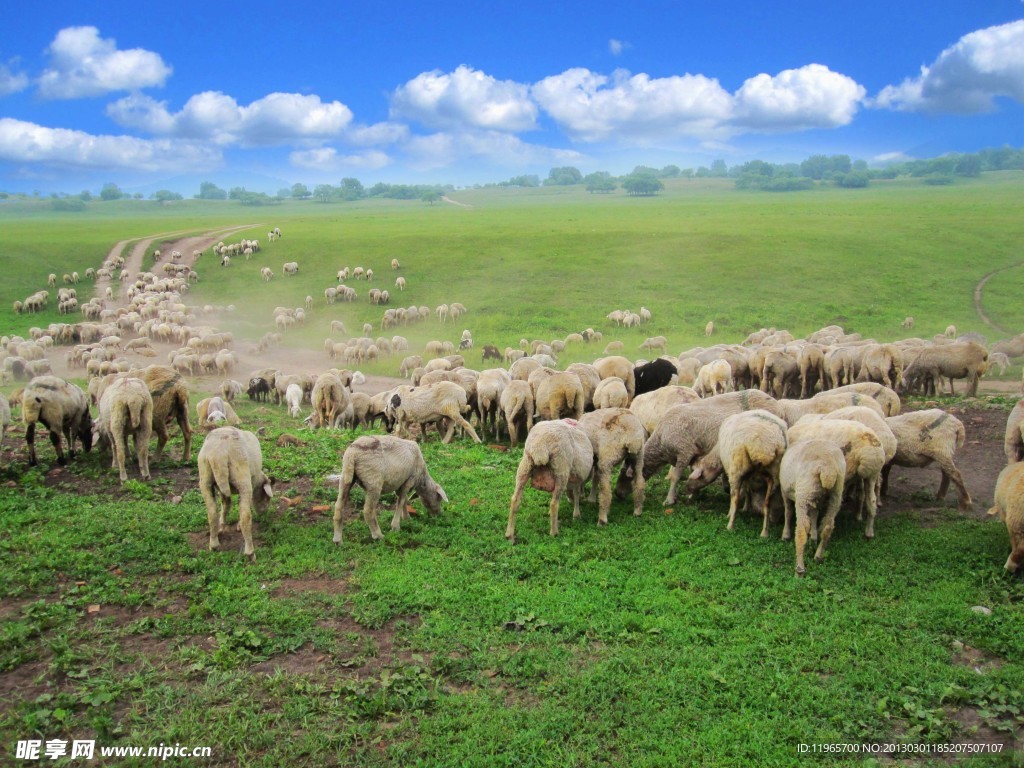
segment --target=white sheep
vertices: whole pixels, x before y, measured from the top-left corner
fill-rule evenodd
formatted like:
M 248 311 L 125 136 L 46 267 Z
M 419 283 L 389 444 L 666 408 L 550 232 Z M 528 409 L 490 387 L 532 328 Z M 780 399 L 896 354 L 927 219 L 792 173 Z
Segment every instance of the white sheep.
M 394 257 L 391 261 L 391 267 L 394 271 L 400 269 L 400 264 L 398 259 Z
M 334 507 L 333 524 L 335 545 L 343 541 L 342 522 L 343 513 L 351 512 L 351 491 L 354 485 L 361 485 L 365 494 L 363 517 L 374 541 L 384 538 L 377 519 L 377 507 L 381 494 L 396 492 L 397 500 L 391 524 L 392 531 L 400 530 L 401 519 L 410 517 L 405 505 L 410 494 L 417 494 L 431 514 L 438 514 L 448 498 L 444 490 L 430 475 L 419 447 L 415 442 L 390 435 L 359 437 L 348 446 L 343 454 L 341 475 L 337 476 L 339 491 Z
M 234 401 L 235 397 L 242 393 L 245 390 L 241 383 L 235 380 L 226 380 L 221 383 L 220 392 L 225 401 L 230 403 Z
M 457 383 L 449 381 L 439 381 L 424 387 L 410 387 L 402 386 L 393 391 L 387 401 L 386 411 L 388 418 L 396 423 L 396 429 L 401 433 L 406 432 L 409 425 L 414 423 L 420 425 L 419 436 L 423 438 L 426 425 L 448 419 L 448 429 L 441 442 L 447 444 L 451 440 L 456 426 L 460 426 L 471 435 L 474 442 L 481 443 L 480 439 L 471 424 L 464 417 L 462 412 L 468 408 L 468 396 L 465 388 Z
M 714 322 L 709 320 L 705 327 L 705 336 L 710 337 L 713 335 L 715 328 Z
M 519 427 L 523 427 L 526 434 L 533 428 L 534 410 L 534 400 L 532 390 L 528 382 L 520 380 L 510 380 L 502 391 L 500 397 L 501 414 L 507 425 L 510 437 L 510 446 L 515 447 L 518 443 Z
M 404 291 L 406 287 L 406 279 L 402 276 L 398 276 L 400 277 L 396 278 L 395 285 L 400 291 Z
M 549 511 L 551 536 L 557 536 L 559 527 L 558 510 L 562 495 L 568 490 L 574 506 L 573 518 L 580 517 L 579 504 L 584 486 L 593 469 L 594 455 L 593 447 L 585 432 L 573 420 L 559 420 L 539 423 L 530 431 L 525 443 L 522 457 L 517 469 L 515 489 L 510 504 L 510 510 L 505 536 L 509 541 L 515 542 L 515 520 L 527 482 L 532 482 L 534 488 L 552 493 Z
M 291 276 L 291 275 L 295 275 L 299 272 L 299 267 L 297 262 L 292 261 L 283 264 L 282 269 L 283 274 Z
M 598 500 L 599 508 L 598 525 L 607 525 L 611 501 L 611 474 L 615 467 L 622 463 L 616 487 L 616 496 L 622 498 L 632 489 L 635 516 L 641 516 L 645 494 L 645 482 L 643 476 L 643 448 L 647 434 L 636 415 L 625 408 L 606 408 L 583 415 L 577 425 L 588 435 L 594 454 L 590 501 Z
M 667 386 L 636 396 L 628 408 L 637 415 L 648 434 L 652 434 L 664 415 L 674 406 L 696 401 L 700 399 L 696 392 L 689 387 L 677 386 Z
M 957 488 L 959 509 L 964 512 L 972 507 L 972 500 L 965 486 L 963 478 L 953 459 L 955 452 L 965 444 L 965 431 L 963 423 L 956 417 L 940 409 L 927 409 L 890 417 L 885 420 L 897 439 L 897 453 L 883 471 L 882 482 L 882 495 L 886 496 L 888 489 L 888 477 L 892 466 L 925 467 L 934 462 L 939 465 L 942 477 L 936 499 L 943 500 L 951 480 Z
M 705 364 L 698 370 L 692 389 L 701 397 L 726 393 L 732 390 L 733 375 L 731 365 L 726 359 L 718 359 Z
M 274 278 L 274 272 L 269 267 L 265 266 L 261 270 L 261 275 L 264 281 L 268 282 Z
M 240 421 L 231 404 L 219 396 L 213 396 L 199 401 L 196 406 L 198 424 L 199 428 L 214 428 L 220 426 L 237 426 Z
M 989 515 L 996 516 L 1006 524 L 1010 540 L 1010 552 L 1003 569 L 1015 574 L 1024 562 L 1024 463 L 1017 462 L 1007 466 L 1001 471 L 996 484 L 993 507 L 988 510 Z
M 111 382 L 103 392 L 99 402 L 99 413 L 93 430 L 102 442 L 111 442 L 113 457 L 112 466 L 118 467 L 120 480 L 122 484 L 129 478 L 125 466 L 128 454 L 127 441 L 130 434 L 133 440 L 141 477 L 144 481 L 150 479 L 149 462 L 149 442 L 152 432 L 153 399 L 145 383 L 141 379 L 126 377 Z
M 0 449 L 2 446 L 6 431 L 11 422 L 11 411 L 9 402 L 6 396 L 0 393 Z
M 533 387 L 535 376 L 539 376 L 534 392 L 535 414 L 538 419 L 556 420 L 565 417 L 579 419 L 584 414 L 585 404 L 584 392 L 582 383 L 576 374 L 567 372 L 552 372 L 546 376 L 541 373 L 549 369 L 542 368 L 530 376 L 530 383 Z
M 785 521 L 782 539 L 791 539 L 794 507 L 796 514 L 796 576 L 804 576 L 804 552 L 808 538 L 819 541 L 814 557 L 815 561 L 821 562 L 833 531 L 835 518 L 841 505 L 846 475 L 846 461 L 840 448 L 826 440 L 809 440 L 790 446 L 783 457 L 780 468 L 780 486 L 783 500 Z M 824 502 L 826 506 L 820 530 L 818 524 L 819 506 Z
M 209 536 L 209 550 L 219 550 L 219 533 L 225 530 L 226 517 L 230 509 L 232 491 L 238 494 L 239 519 L 238 526 L 244 541 L 243 554 L 254 560 L 255 555 L 252 537 L 252 511 L 264 513 L 273 495 L 274 480 L 263 473 L 262 455 L 258 438 L 253 433 L 233 427 L 221 427 L 212 431 L 207 437 L 198 455 L 199 485 L 208 513 Z
M 26 439 L 29 450 L 29 464 L 35 466 L 38 462 L 35 446 L 35 431 L 37 422 L 48 428 L 57 456 L 58 464 L 62 466 L 67 464 L 62 445 L 62 437 L 67 440 L 69 457 L 74 459 L 76 438 L 80 440 L 84 450 L 88 452 L 92 447 L 93 433 L 88 396 L 81 388 L 63 379 L 48 375 L 34 378 L 24 388 L 22 396 L 22 419 L 27 426 Z
M 301 414 L 301 403 L 303 399 L 303 390 L 301 385 L 294 383 L 289 383 L 286 391 L 285 398 L 288 410 L 290 416 L 298 418 Z
M 351 408 L 351 401 L 349 391 L 340 377 L 332 373 L 324 373 L 317 377 L 312 390 L 311 402 L 315 416 L 315 423 L 321 427 L 330 428 L 337 427 L 338 423 L 346 417 L 346 411 Z
M 599 381 L 594 391 L 592 400 L 594 409 L 617 408 L 626 408 L 629 404 L 629 395 L 624 381 L 615 375 Z

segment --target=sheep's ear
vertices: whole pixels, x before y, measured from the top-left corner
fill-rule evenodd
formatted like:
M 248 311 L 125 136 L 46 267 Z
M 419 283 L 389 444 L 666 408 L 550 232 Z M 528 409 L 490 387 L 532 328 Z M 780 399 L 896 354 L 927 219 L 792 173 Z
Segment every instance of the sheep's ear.
M 450 502 L 443 488 L 439 484 L 435 484 L 438 493 L 443 503 L 447 503 Z
M 986 511 L 989 516 L 997 516 L 999 511 L 998 507 L 997 506 L 994 506 Z
M 273 491 L 273 487 L 276 481 L 275 477 L 264 477 L 263 489 L 266 494 L 268 498 L 273 498 L 274 494 Z

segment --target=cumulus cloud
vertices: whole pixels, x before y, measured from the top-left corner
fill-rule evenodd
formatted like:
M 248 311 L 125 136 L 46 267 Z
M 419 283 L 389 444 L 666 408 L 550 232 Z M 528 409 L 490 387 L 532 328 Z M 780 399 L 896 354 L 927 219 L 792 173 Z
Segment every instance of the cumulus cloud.
M 385 152 L 374 150 L 353 154 L 342 155 L 335 148 L 324 147 L 310 150 L 297 151 L 290 153 L 289 160 L 292 165 L 302 168 L 320 171 L 342 171 L 351 169 L 368 170 L 375 170 L 385 167 L 391 163 L 391 159 Z
M 1024 19 L 970 33 L 942 52 L 933 64 L 921 67 L 919 76 L 905 79 L 901 84 L 884 87 L 873 102 L 873 106 L 904 111 L 944 112 L 967 114 L 991 111 L 995 106 L 995 98 L 1002 96 L 1024 103 Z
M 469 128 L 514 132 L 530 130 L 536 127 L 537 106 L 529 97 L 529 89 L 525 84 L 501 80 L 463 65 L 450 73 L 435 71 L 422 73 L 394 91 L 391 97 L 391 117 L 414 120 L 434 129 Z
M 831 128 L 850 124 L 867 91 L 850 77 L 834 72 L 821 64 L 812 64 L 796 69 L 785 70 L 774 77 L 762 73 L 745 81 L 735 95 L 735 122 L 759 130 L 801 130 L 809 128 Z
M 239 105 L 235 99 L 221 92 L 209 91 L 192 96 L 179 112 L 171 113 L 166 103 L 141 94 L 133 94 L 107 106 L 107 114 L 122 126 L 147 131 L 154 134 L 212 141 L 220 145 L 265 146 L 307 140 L 321 140 L 338 136 L 352 120 L 352 111 L 339 101 L 323 102 L 318 96 L 289 93 L 272 93 L 245 106 Z
M 163 171 L 209 170 L 221 164 L 222 156 L 218 150 L 192 142 L 161 139 L 154 141 L 125 136 L 94 135 L 75 130 L 50 128 L 11 118 L 0 118 L 0 160 L 16 163 L 30 163 L 63 168 Z
M 552 148 L 525 142 L 513 135 L 498 131 L 461 131 L 457 132 L 441 132 L 429 135 L 412 137 L 402 147 L 404 157 L 413 168 L 421 171 L 438 169 L 464 162 L 480 161 L 492 165 L 516 168 L 538 165 L 578 162 L 584 157 L 577 151 Z
M 599 141 L 615 137 L 625 140 L 685 135 L 710 136 L 719 131 L 732 114 L 731 95 L 714 79 L 698 75 L 686 75 L 652 79 L 646 74 L 633 75 L 621 69 L 610 78 L 583 68 L 574 68 L 542 80 L 533 86 L 531 93 L 541 106 L 574 138 L 586 141 Z
M 19 92 L 27 88 L 30 79 L 23 73 L 13 71 L 8 65 L 0 64 L 0 98 Z
M 96 26 L 67 27 L 59 31 L 47 50 L 50 64 L 38 79 L 39 95 L 49 99 L 72 99 L 96 96 L 115 91 L 162 86 L 172 70 L 158 54 L 139 48 L 118 51 L 115 39 L 102 39 Z

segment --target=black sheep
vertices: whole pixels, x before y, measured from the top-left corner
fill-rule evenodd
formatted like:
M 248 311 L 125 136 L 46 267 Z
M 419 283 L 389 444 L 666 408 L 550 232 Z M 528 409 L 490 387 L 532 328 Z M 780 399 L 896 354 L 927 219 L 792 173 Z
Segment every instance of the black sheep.
M 670 361 L 662 358 L 658 358 L 643 365 L 634 368 L 635 386 L 634 397 L 659 389 L 670 384 L 673 376 L 677 374 L 676 366 Z

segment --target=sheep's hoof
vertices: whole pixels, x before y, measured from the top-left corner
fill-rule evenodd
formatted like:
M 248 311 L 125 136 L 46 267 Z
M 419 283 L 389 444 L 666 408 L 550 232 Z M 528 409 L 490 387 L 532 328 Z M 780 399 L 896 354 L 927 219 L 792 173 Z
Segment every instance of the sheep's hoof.
M 805 569 L 803 568 L 797 568 L 795 574 L 796 578 L 803 578 L 805 575 Z

